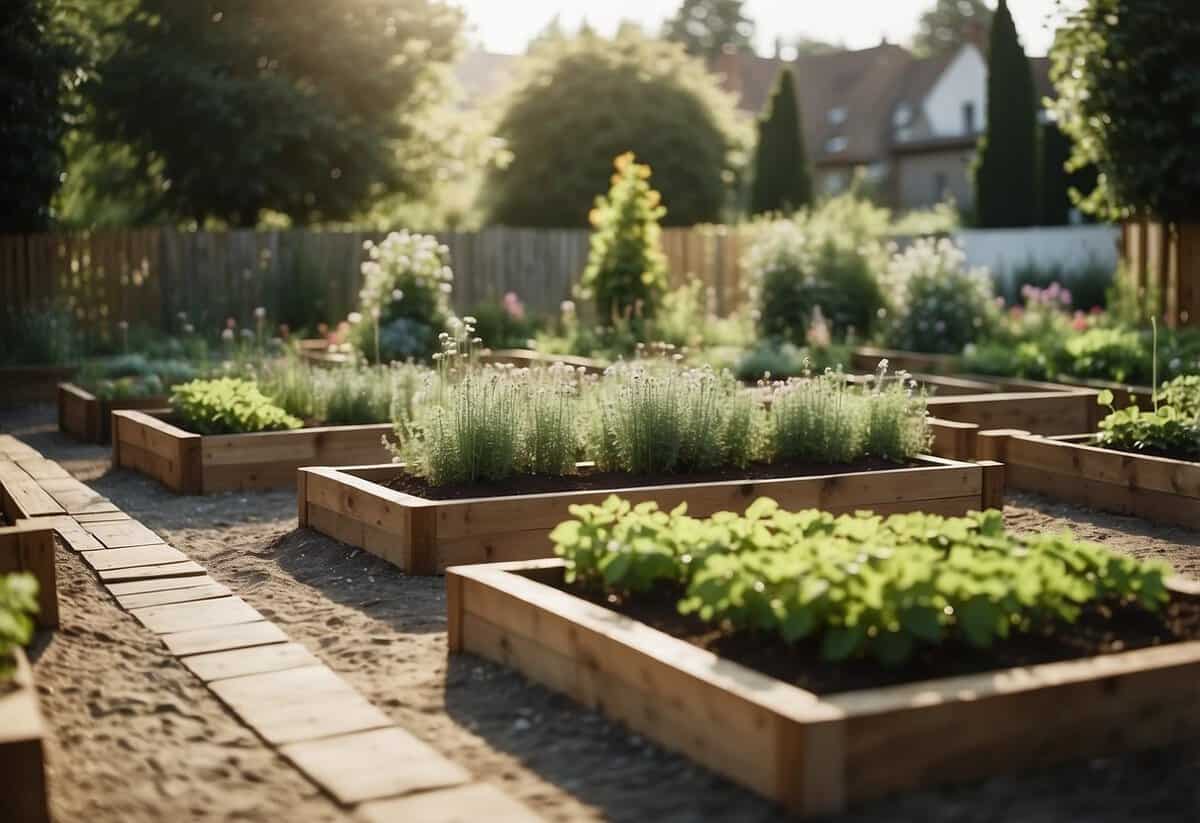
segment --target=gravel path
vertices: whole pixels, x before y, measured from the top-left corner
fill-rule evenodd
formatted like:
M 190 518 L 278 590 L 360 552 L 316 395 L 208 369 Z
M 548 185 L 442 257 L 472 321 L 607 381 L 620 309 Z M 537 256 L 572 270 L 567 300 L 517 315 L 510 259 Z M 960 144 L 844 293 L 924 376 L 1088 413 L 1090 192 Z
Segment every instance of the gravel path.
M 177 497 L 131 472 L 108 472 L 107 450 L 77 445 L 53 432 L 47 408 L 0 422 L 105 494 L 190 556 L 318 656 L 393 718 L 454 760 L 552 820 L 685 821 L 767 821 L 781 818 L 775 807 L 503 668 L 470 656 L 446 659 L 443 580 L 406 577 L 385 562 L 307 530 L 297 531 L 293 493 Z M 54 801 L 59 821 L 179 819 L 312 820 L 336 819 L 337 811 L 300 778 L 263 759 L 261 744 L 233 720 L 129 618 L 109 604 L 75 558 L 60 558 L 66 626 L 36 664 L 38 677 L 55 691 L 42 697 L 56 734 L 51 753 Z M 949 789 L 908 793 L 830 820 L 881 821 L 1194 821 L 1200 819 L 1200 746 L 1192 745 L 1081 763 Z M 1165 558 L 1187 576 L 1200 577 L 1200 535 L 1017 495 L 1004 512 L 1012 527 L 1038 531 L 1067 529 L 1137 555 Z M 157 775 L 155 764 L 165 757 L 174 764 L 183 745 L 192 763 L 191 778 Z M 171 694 L 171 708 L 155 711 L 161 700 L 138 693 L 138 701 L 115 702 L 118 695 L 147 688 L 148 681 Z M 78 662 L 94 648 L 109 650 L 97 674 L 81 675 Z M 96 689 L 105 695 L 105 732 L 94 732 Z M 131 753 L 122 741 L 135 726 L 155 731 L 138 735 L 139 750 Z M 78 780 L 80 758 L 97 768 L 93 779 Z M 197 725 L 207 730 L 191 752 L 188 731 Z M 114 614 L 97 624 L 106 604 Z

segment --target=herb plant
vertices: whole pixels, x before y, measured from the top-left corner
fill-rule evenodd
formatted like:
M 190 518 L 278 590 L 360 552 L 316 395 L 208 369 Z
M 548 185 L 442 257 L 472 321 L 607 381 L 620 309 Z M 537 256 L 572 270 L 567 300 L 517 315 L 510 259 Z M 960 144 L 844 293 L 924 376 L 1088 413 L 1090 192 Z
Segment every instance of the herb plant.
M 1110 449 L 1190 460 L 1200 460 L 1200 399 L 1196 390 L 1200 378 L 1180 378 L 1165 385 L 1163 394 L 1174 403 L 1170 404 L 1159 402 L 1153 411 L 1143 411 L 1134 404 L 1123 410 L 1113 408 L 1113 393 L 1104 389 L 1097 400 L 1111 411 L 1099 424 L 1098 444 Z
M 634 599 L 655 589 L 683 592 L 678 609 L 720 627 L 774 634 L 791 644 L 805 638 L 819 639 L 823 657 L 835 661 L 866 656 L 891 665 L 903 663 L 921 647 L 953 641 L 984 648 L 1013 634 L 1077 620 L 1085 604 L 1100 602 L 1130 602 L 1155 611 L 1168 599 L 1165 581 L 1171 571 L 1163 564 L 1138 560 L 1064 534 L 1023 535 L 1006 532 L 1001 514 L 995 510 L 956 519 L 920 513 L 882 517 L 868 513 L 838 516 L 813 510 L 789 513 L 765 497 L 754 502 L 741 517 L 727 511 L 702 520 L 686 515 L 686 504 L 664 513 L 652 502 L 633 506 L 613 495 L 601 505 L 572 505 L 572 518 L 554 529 L 550 537 L 567 564 L 567 581 Z
M 11 653 L 14 648 L 27 645 L 33 634 L 34 625 L 32 617 L 37 611 L 38 582 L 32 575 L 27 573 L 0 574 L 0 684 L 10 676 L 13 662 Z
M 174 387 L 171 397 L 171 407 L 186 428 L 201 434 L 227 434 L 272 431 L 301 428 L 302 421 L 286 412 L 262 393 L 253 381 L 236 378 L 220 378 L 211 380 L 196 380 Z

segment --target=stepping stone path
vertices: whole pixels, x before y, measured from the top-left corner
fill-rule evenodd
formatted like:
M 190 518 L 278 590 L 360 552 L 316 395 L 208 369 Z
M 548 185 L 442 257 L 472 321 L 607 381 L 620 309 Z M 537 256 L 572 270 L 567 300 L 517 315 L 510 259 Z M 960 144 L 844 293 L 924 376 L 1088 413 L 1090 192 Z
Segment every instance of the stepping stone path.
M 482 782 L 395 723 L 301 645 L 290 641 L 284 632 L 152 531 L 35 450 L 10 435 L 0 434 L 0 509 L 14 522 L 29 518 L 54 528 L 64 544 L 94 570 L 115 601 L 151 632 L 241 720 L 313 782 L 367 823 L 402 821 L 426 823 L 524 823 L 541 819 L 498 789 Z

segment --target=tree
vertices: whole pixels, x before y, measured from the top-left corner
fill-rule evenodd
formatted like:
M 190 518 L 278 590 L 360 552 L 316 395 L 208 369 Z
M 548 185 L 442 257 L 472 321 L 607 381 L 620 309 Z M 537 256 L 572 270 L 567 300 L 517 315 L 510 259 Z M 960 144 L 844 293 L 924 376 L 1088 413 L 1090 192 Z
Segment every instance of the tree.
M 0 14 L 0 137 L 0 233 L 26 233 L 47 230 L 52 218 L 51 202 L 60 183 L 63 166 L 62 140 L 66 131 L 64 74 L 70 64 L 71 52 L 55 27 L 52 0 L 7 0 Z
M 263 210 L 275 210 L 301 222 L 349 218 L 371 197 L 395 191 L 418 192 L 431 170 L 427 152 L 413 142 L 419 118 L 436 90 L 434 65 L 452 59 L 461 15 L 430 0 L 340 0 L 336 3 L 256 0 L 219 4 L 182 0 L 138 0 L 117 25 L 89 95 L 96 116 L 92 124 L 97 140 L 131 147 L 142 177 L 159 179 L 158 198 L 167 213 L 201 222 L 214 218 L 239 226 L 254 226 Z
M 1103 219 L 1121 219 L 1138 214 L 1172 222 L 1200 218 L 1200 166 L 1195 161 L 1195 148 L 1200 142 L 1200 10 L 1192 0 L 1091 0 L 1069 16 L 1058 32 L 1052 52 L 1052 76 L 1059 94 L 1055 105 L 1061 127 L 1074 141 L 1070 167 L 1094 163 L 1100 176 L 1092 195 L 1078 198 L 1082 208 Z
M 779 75 L 765 111 L 758 121 L 758 140 L 754 157 L 754 174 L 751 196 L 751 211 L 755 214 L 774 211 L 790 212 L 808 205 L 812 202 L 812 183 L 807 161 L 793 76 L 791 68 L 784 68 Z
M 1036 168 L 1036 102 L 1031 69 L 1019 40 L 1006 0 L 1000 0 L 991 30 L 988 58 L 987 101 L 987 129 L 980 141 L 974 171 L 976 223 L 984 228 L 1027 226 L 1035 223 L 1037 215 Z
M 742 140 L 733 103 L 699 61 L 689 58 L 676 46 L 629 33 L 613 40 L 589 34 L 545 46 L 523 59 L 525 64 L 504 105 L 494 133 L 505 142 L 507 162 L 490 168 L 484 190 L 485 206 L 493 222 L 510 226 L 551 227 L 584 226 L 596 192 L 603 190 L 611 174 L 611 159 L 630 150 L 655 169 L 657 185 L 670 209 L 667 221 L 678 226 L 719 220 L 729 189 L 725 178 L 732 172 L 732 157 Z
M 943 56 L 954 52 L 965 43 L 987 35 L 992 25 L 993 13 L 982 0 L 936 0 L 935 5 L 922 13 L 919 19 L 913 45 L 915 51 L 922 56 Z
M 661 195 L 650 186 L 651 167 L 637 163 L 632 152 L 617 157 L 614 162 L 615 170 L 608 196 L 599 196 L 589 217 L 593 228 L 588 263 L 580 283 L 594 298 L 598 317 L 603 323 L 611 318 L 636 316 L 636 321 L 653 316 L 667 286 L 667 264 L 660 246 L 659 221 L 667 211 L 661 204 Z
M 712 63 L 724 51 L 751 52 L 754 24 L 744 13 L 744 0 L 683 0 L 675 15 L 664 23 L 663 38 L 682 44 L 688 53 Z

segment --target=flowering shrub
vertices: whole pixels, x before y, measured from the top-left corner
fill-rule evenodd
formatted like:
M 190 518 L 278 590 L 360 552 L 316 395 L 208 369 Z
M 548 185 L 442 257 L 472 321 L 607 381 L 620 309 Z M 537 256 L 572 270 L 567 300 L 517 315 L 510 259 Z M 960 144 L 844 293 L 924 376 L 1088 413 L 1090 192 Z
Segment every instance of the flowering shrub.
M 893 347 L 920 352 L 958 354 L 968 344 L 982 337 L 994 326 L 997 313 L 989 275 L 984 269 L 968 269 L 964 252 L 949 240 L 918 239 L 904 252 L 894 255 L 888 265 L 887 279 L 895 288 L 896 305 L 886 335 L 886 342 Z
M 537 325 L 527 312 L 524 304 L 515 292 L 508 291 L 500 301 L 492 300 L 475 305 L 470 314 L 476 318 L 477 335 L 482 339 L 484 345 L 490 348 L 528 348 L 537 330 Z
M 363 287 L 360 292 L 360 310 L 350 315 L 352 342 L 371 360 L 387 361 L 430 356 L 437 348 L 436 336 L 450 314 L 449 297 L 452 290 L 453 273 L 449 265 L 449 249 L 432 236 L 401 231 L 390 233 L 379 245 L 365 240 L 364 245 L 368 258 L 362 265 Z
M 749 279 L 751 301 L 757 305 L 760 334 L 804 345 L 816 311 L 820 310 L 829 323 L 833 336 L 843 339 L 852 329 L 865 336 L 885 301 L 874 273 L 883 260 L 883 249 L 877 240 L 867 237 L 858 240 L 854 232 L 840 232 L 818 211 L 812 215 L 803 213 L 795 218 L 766 221 L 759 224 L 742 263 Z

